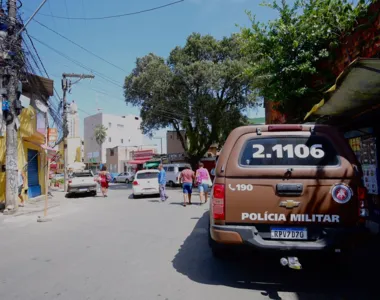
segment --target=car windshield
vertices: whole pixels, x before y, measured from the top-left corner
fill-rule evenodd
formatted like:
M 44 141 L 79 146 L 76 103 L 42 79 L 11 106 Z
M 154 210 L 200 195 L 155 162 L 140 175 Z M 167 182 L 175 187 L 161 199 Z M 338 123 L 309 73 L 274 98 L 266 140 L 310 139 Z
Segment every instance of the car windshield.
M 159 173 L 157 172 L 143 172 L 145 173 L 141 173 L 137 174 L 136 179 L 152 179 L 157 178 Z

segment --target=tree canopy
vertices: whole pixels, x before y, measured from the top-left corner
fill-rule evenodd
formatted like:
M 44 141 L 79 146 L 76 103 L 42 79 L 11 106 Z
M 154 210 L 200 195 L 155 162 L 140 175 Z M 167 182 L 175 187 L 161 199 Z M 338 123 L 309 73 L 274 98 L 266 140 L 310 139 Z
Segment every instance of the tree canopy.
M 130 75 L 126 77 L 124 86 L 126 103 L 141 107 L 142 126 L 143 132 L 149 134 L 153 131 L 161 128 L 172 127 L 177 133 L 191 163 L 195 164 L 207 151 L 213 143 L 221 144 L 232 129 L 246 123 L 246 119 L 242 112 L 246 109 L 254 106 L 257 102 L 250 89 L 250 79 L 244 72 L 249 66 L 241 50 L 239 40 L 237 36 L 226 37 L 220 40 L 208 35 L 203 36 L 195 33 L 189 36 L 184 46 L 173 49 L 167 60 L 152 53 L 137 59 L 135 68 Z M 180 133 L 181 129 L 186 131 L 185 139 Z
M 94 136 L 97 143 L 100 146 L 104 143 L 107 137 L 107 131 L 108 129 L 103 125 L 97 125 L 95 128 L 94 132 Z
M 279 103 L 279 109 L 292 117 L 303 116 L 305 106 L 309 108 L 312 103 L 320 99 L 327 86 L 316 86 L 312 84 L 314 75 L 318 73 L 318 68 L 321 62 L 328 59 L 332 59 L 334 49 L 338 47 L 342 36 L 351 32 L 355 26 L 357 19 L 366 14 L 368 5 L 376 0 L 359 0 L 355 5 L 346 0 L 296 0 L 291 6 L 284 0 L 279 2 L 275 0 L 271 3 L 263 4 L 277 11 L 280 16 L 267 24 L 258 22 L 252 14 L 248 12 L 252 25 L 248 28 L 242 28 L 240 34 L 243 51 L 250 59 L 250 64 L 246 71 L 251 76 L 252 81 L 260 96 L 267 100 Z

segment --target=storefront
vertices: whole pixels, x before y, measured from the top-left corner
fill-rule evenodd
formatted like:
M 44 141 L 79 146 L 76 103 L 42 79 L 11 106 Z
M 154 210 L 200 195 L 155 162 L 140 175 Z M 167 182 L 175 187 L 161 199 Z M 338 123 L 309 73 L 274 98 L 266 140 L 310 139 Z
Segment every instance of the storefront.
M 366 187 L 368 192 L 368 202 L 370 213 L 369 227 L 379 233 L 380 225 L 380 193 L 379 189 L 380 177 L 379 165 L 380 145 L 380 63 L 380 59 L 358 59 L 351 64 L 337 79 L 336 83 L 326 94 L 323 100 L 314 106 L 310 112 L 306 115 L 305 119 L 309 120 L 310 115 L 318 116 L 317 122 L 332 125 L 341 129 L 356 155 L 361 165 L 363 172 L 363 183 Z
M 144 169 L 144 165 L 151 160 L 155 154 L 153 150 L 140 150 L 136 151 L 133 151 L 132 153 L 132 157 L 133 159 L 128 161 L 127 164 L 127 168 L 129 168 L 133 170 L 133 172 Z

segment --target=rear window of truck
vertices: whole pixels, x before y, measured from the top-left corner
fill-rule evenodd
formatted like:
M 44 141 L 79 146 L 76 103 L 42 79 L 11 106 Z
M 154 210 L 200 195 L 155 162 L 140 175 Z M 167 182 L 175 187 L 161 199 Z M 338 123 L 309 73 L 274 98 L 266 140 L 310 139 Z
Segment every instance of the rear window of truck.
M 319 136 L 302 137 L 298 136 L 283 136 L 279 137 L 257 138 L 246 141 L 240 156 L 240 165 L 245 166 L 337 166 L 340 162 L 338 154 L 330 141 L 323 137 Z

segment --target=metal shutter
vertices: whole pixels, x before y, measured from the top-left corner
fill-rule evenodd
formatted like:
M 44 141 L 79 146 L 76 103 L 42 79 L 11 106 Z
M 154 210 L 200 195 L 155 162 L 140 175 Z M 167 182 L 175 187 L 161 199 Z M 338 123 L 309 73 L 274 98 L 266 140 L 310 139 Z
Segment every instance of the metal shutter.
M 28 149 L 28 164 L 27 169 L 28 175 L 27 173 L 28 179 L 28 197 L 31 198 L 42 195 L 41 194 L 41 188 L 39 184 L 38 163 L 38 151 L 34 150 Z

